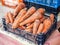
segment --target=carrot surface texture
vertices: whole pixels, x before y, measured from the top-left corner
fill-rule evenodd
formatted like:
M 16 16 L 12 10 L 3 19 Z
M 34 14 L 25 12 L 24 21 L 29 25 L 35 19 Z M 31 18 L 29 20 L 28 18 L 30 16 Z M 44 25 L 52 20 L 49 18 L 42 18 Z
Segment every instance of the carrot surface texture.
M 40 23 L 39 27 L 38 28 L 37 34 L 38 34 L 42 33 L 43 27 L 44 26 L 43 23 Z
M 48 31 L 52 24 L 51 20 L 48 18 L 46 19 L 45 19 L 43 23 L 44 25 L 44 27 L 42 33 L 46 33 Z
M 7 24 L 11 22 L 10 21 L 8 15 L 8 11 L 5 16 L 5 19 Z
M 35 23 L 33 23 L 26 28 L 33 28 L 33 24 Z
M 21 18 L 20 22 L 24 21 L 24 20 L 32 15 L 36 10 L 36 8 L 32 6 L 32 7 L 28 9 L 27 13 Z
M 12 17 L 16 17 L 16 16 L 19 12 L 19 11 L 25 7 L 25 4 L 23 3 L 19 3 L 17 7 L 15 9 L 13 13 L 14 16 Z
M 24 30 L 31 33 L 32 32 L 32 28 L 27 28 Z
M 54 14 L 50 14 L 50 18 L 53 24 L 54 20 Z
M 37 32 L 40 22 L 39 20 L 35 20 L 33 27 L 33 33 L 34 35 L 38 33 Z
M 30 23 L 36 20 L 36 19 L 40 19 L 42 15 L 38 9 L 35 13 L 28 18 L 22 22 L 21 21 L 20 26 L 24 25 L 28 23 Z
M 27 11 L 26 10 L 28 9 L 25 8 L 21 10 L 17 16 L 12 26 L 12 28 L 17 28 L 20 20 L 22 16 L 24 16 Z
M 14 19 L 13 14 L 10 12 L 9 11 L 8 16 L 11 24 L 12 23 L 13 25 Z

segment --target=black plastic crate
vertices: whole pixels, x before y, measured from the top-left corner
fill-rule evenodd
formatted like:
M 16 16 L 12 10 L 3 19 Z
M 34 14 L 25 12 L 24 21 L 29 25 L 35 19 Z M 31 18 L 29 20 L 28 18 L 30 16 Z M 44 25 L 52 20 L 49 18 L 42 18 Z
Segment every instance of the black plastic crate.
M 52 31 L 54 31 L 56 27 L 55 24 L 56 26 L 56 22 L 55 20 L 53 24 L 46 34 L 42 34 L 42 33 L 38 35 L 34 35 L 31 33 L 27 32 L 24 30 L 18 29 L 20 28 L 14 29 L 10 28 L 13 27 L 9 24 L 6 24 L 5 20 L 6 19 L 2 18 L 3 23 L 3 27 L 5 30 L 6 31 L 10 32 L 23 37 L 33 42 L 38 44 L 38 45 L 42 44 L 40 45 L 44 45 L 43 44 L 47 38 L 51 35 Z
M 43 45 L 45 41 L 51 34 L 56 28 L 57 21 L 57 17 L 56 13 L 57 15 L 56 9 L 55 9 L 41 5 L 29 2 L 24 2 L 26 3 L 26 7 L 29 8 L 32 6 L 36 7 L 36 9 L 41 8 L 41 7 L 46 9 L 46 13 L 54 13 L 55 14 L 55 18 L 54 22 L 46 34 L 39 33 L 41 34 L 37 35 L 33 35 L 32 33 L 29 33 L 24 30 L 18 29 L 20 28 L 14 29 L 12 29 L 10 24 L 6 24 L 5 20 L 6 19 L 2 18 L 3 26 L 4 30 L 7 31 L 8 31 L 17 35 L 24 37 L 24 38 L 33 42 L 39 45 Z M 46 14 L 45 16 L 47 16 Z M 49 17 L 49 16 L 48 15 L 48 17 Z

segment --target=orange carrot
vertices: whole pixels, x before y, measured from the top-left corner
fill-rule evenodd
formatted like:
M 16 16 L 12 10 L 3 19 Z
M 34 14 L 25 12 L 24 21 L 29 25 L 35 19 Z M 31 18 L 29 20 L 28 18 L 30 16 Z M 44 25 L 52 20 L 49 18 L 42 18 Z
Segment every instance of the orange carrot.
M 51 26 L 52 24 L 51 20 L 48 18 L 46 19 L 45 19 L 43 23 L 44 25 L 44 27 L 42 33 L 46 33 Z
M 13 16 L 11 12 L 10 13 L 9 11 L 8 16 L 11 24 L 12 22 L 13 24 L 14 20 Z
M 34 35 L 38 33 L 37 32 L 40 22 L 39 20 L 35 20 L 33 27 L 33 33 Z
M 32 15 L 36 10 L 35 7 L 32 6 L 30 9 L 28 9 L 27 13 L 20 19 L 20 23 L 21 22 Z
M 32 32 L 32 29 L 30 28 L 26 28 L 25 31 L 30 32 Z
M 54 14 L 50 14 L 50 18 L 53 24 L 54 20 Z
M 32 28 L 33 27 L 33 23 L 27 27 L 28 28 Z
M 23 0 L 18 0 L 19 3 L 23 2 Z
M 12 26 L 12 28 L 17 28 L 19 23 L 19 19 L 20 20 L 22 16 L 25 16 L 23 15 L 27 12 L 25 7 L 24 9 L 22 9 L 16 18 Z
M 14 17 L 18 14 L 21 9 L 25 7 L 25 4 L 23 3 L 22 3 L 18 4 L 18 5 L 14 11 L 13 13 Z
M 37 33 L 38 34 L 40 34 L 42 32 L 44 24 L 43 26 L 43 23 L 40 23 Z
M 10 23 L 9 16 L 8 18 L 8 13 L 6 13 L 5 18 L 7 24 Z
M 27 8 L 23 8 L 18 14 L 15 19 L 18 19 L 20 16 L 20 18 L 19 22 L 23 16 L 26 14 L 24 13 L 24 15 L 23 14 L 23 13 L 21 12 L 27 12 Z
M 44 8 L 39 8 L 38 10 L 40 14 L 40 18 L 41 20 L 44 16 L 45 10 Z
M 42 23 L 45 19 L 45 17 L 42 17 L 40 20 Z
M 27 27 L 31 25 L 31 23 L 29 23 L 25 25 L 27 26 Z
M 19 26 L 18 28 L 22 30 L 25 30 L 26 27 L 24 26 Z
M 40 19 L 41 18 L 40 15 L 41 15 L 39 11 L 37 10 L 35 13 L 24 21 L 20 23 L 20 26 L 24 25 L 28 23 L 30 23 L 36 20 L 36 19 Z
M 43 8 L 39 8 L 38 10 L 43 16 L 45 12 L 45 9 Z

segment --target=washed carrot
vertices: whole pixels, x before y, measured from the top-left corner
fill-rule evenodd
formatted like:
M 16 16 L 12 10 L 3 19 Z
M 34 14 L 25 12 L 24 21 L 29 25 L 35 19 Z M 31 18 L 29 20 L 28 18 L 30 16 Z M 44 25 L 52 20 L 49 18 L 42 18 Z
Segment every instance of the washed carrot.
M 5 18 L 7 24 L 10 23 L 9 16 L 8 18 L 8 13 L 6 13 Z
M 42 24 L 41 22 L 38 28 L 37 34 L 40 34 L 42 32 L 44 24 L 43 26 L 43 22 Z
M 45 12 L 45 9 L 43 8 L 39 8 L 38 10 L 43 16 Z
M 29 23 L 25 25 L 27 26 L 27 27 L 31 25 L 31 23 Z
M 35 20 L 33 27 L 33 33 L 34 35 L 38 33 L 37 32 L 40 22 L 39 20 Z
M 40 22 L 43 22 L 45 19 L 44 15 L 40 20 Z
M 42 33 L 46 33 L 51 26 L 52 24 L 51 20 L 48 18 L 46 19 L 45 19 L 43 23 L 44 25 L 44 27 Z
M 11 23 L 13 23 L 14 22 L 14 18 L 11 12 L 9 12 L 8 15 L 10 22 Z
M 23 2 L 23 0 L 18 0 L 19 3 Z
M 21 18 L 26 14 L 21 12 L 27 12 L 27 8 L 24 8 L 22 9 L 21 10 L 18 14 L 15 19 L 16 19 L 20 18 L 19 22 L 21 19 Z
M 12 23 L 12 28 L 17 28 L 19 24 L 19 22 L 22 16 L 24 16 L 24 15 L 27 11 L 26 12 L 26 8 L 25 8 L 21 10 L 17 16 L 13 24 Z
M 13 15 L 14 18 L 19 12 L 19 11 L 25 7 L 25 4 L 23 3 L 22 3 L 18 4 L 18 5 L 14 11 L 13 13 L 14 17 Z
M 18 28 L 22 30 L 25 30 L 26 27 L 24 26 L 19 26 Z
M 27 27 L 28 28 L 33 28 L 33 23 Z
M 24 30 L 31 33 L 32 32 L 32 28 L 27 28 Z
M 35 13 L 24 21 L 20 23 L 20 26 L 24 25 L 28 23 L 30 23 L 36 20 L 37 19 L 41 18 L 40 15 L 41 15 L 39 11 L 37 10 Z
M 45 13 L 45 9 L 43 8 L 39 8 L 38 10 L 40 14 L 40 19 L 42 19 L 43 18 Z
M 53 24 L 54 20 L 54 14 L 50 14 L 50 18 Z
M 24 20 L 32 15 L 36 10 L 36 8 L 32 6 L 30 9 L 29 8 L 27 12 L 20 20 L 20 22 L 24 21 Z

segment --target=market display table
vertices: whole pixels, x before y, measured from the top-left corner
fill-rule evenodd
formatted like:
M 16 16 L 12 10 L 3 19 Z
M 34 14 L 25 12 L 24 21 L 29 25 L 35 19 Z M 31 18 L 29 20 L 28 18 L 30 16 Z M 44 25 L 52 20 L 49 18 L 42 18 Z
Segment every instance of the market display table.
M 12 38 L 5 35 L 1 33 L 0 34 L 0 45 L 23 45 L 21 43 L 16 40 L 12 39 Z

